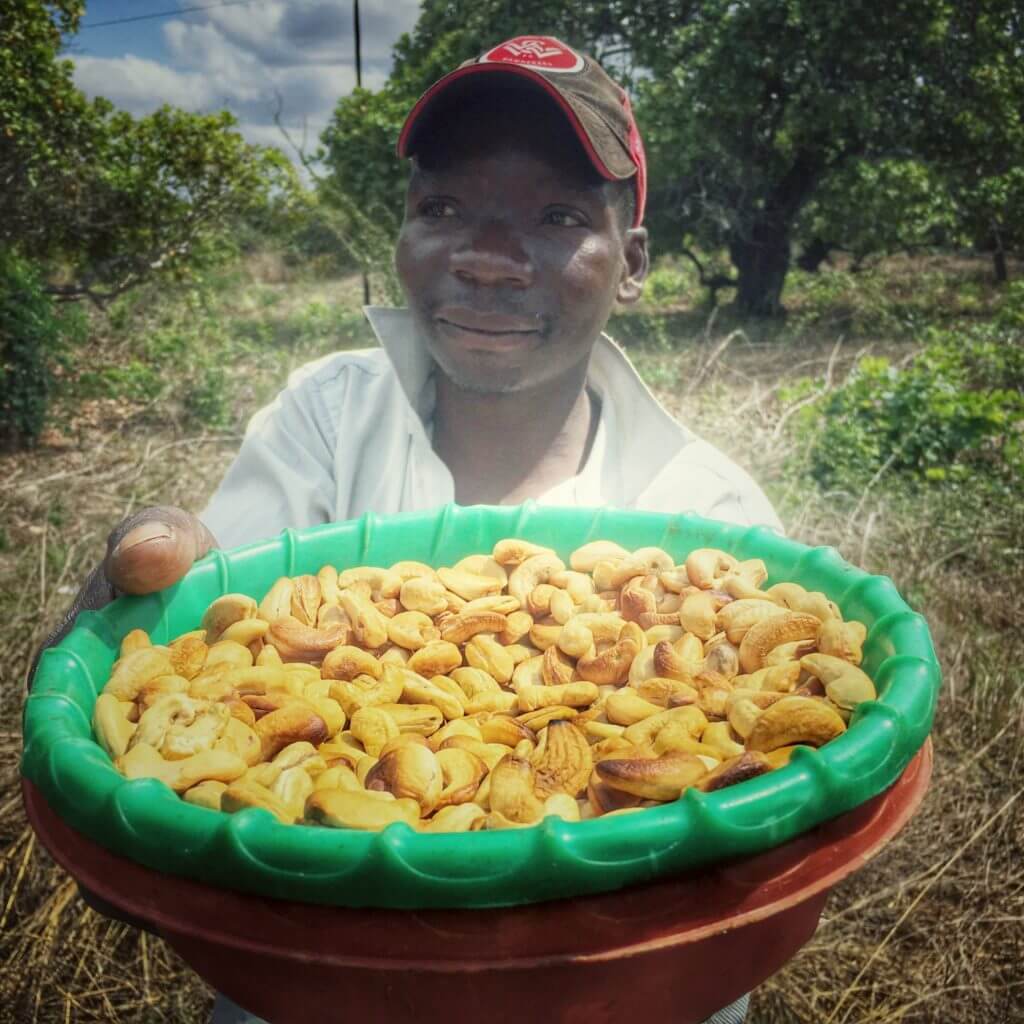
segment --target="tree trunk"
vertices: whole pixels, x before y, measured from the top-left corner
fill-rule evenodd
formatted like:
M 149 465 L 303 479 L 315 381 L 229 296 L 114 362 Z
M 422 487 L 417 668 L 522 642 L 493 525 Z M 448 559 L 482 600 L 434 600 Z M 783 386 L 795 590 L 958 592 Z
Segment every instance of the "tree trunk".
M 809 273 L 816 273 L 821 265 L 828 257 L 834 246 L 829 242 L 816 235 L 804 249 L 797 261 L 798 268 Z
M 1005 283 L 1008 279 L 1008 272 L 1005 249 L 1002 245 L 1001 237 L 997 236 L 997 243 L 993 253 L 993 260 L 995 279 L 997 283 Z
M 736 306 L 744 314 L 756 317 L 776 317 L 784 314 L 781 297 L 791 258 L 788 226 L 778 222 L 761 221 L 755 224 L 750 238 L 734 238 L 730 243 L 730 257 L 738 273 Z

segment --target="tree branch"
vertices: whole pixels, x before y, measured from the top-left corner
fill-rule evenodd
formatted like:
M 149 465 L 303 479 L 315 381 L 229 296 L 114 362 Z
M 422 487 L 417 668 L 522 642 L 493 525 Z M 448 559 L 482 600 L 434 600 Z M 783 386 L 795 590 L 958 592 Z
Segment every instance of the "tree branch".
M 699 278 L 699 283 L 709 291 L 710 304 L 713 306 L 717 305 L 717 293 L 721 288 L 734 287 L 738 284 L 738 279 L 725 274 L 717 273 L 709 277 L 703 265 L 695 253 L 686 246 L 680 250 L 682 255 L 686 257 L 693 263 L 697 270 Z

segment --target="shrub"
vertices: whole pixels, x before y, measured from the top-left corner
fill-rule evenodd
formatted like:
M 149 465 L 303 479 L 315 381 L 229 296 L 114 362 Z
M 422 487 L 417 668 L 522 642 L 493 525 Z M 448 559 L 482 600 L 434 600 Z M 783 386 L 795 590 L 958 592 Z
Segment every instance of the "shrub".
M 804 468 L 822 487 L 856 487 L 886 470 L 917 482 L 962 479 L 973 473 L 1019 481 L 1024 465 L 1021 425 L 1024 420 L 1024 346 L 990 329 L 970 333 L 932 332 L 932 340 L 908 364 L 898 366 L 881 357 L 863 357 L 843 384 L 799 411 L 792 426 L 807 456 Z M 803 379 L 781 396 L 790 402 L 808 394 L 809 384 Z
M 668 265 L 662 265 L 652 270 L 645 281 L 643 295 L 652 304 L 658 306 L 680 302 L 688 297 L 689 282 L 686 274 L 674 266 Z
M 33 265 L 10 251 L 0 249 L 0 447 L 9 448 L 25 446 L 36 442 L 43 428 L 49 403 L 57 382 L 55 371 L 60 362 L 68 338 L 77 333 L 81 318 L 67 310 L 58 313 L 51 298 L 44 292 L 40 275 Z

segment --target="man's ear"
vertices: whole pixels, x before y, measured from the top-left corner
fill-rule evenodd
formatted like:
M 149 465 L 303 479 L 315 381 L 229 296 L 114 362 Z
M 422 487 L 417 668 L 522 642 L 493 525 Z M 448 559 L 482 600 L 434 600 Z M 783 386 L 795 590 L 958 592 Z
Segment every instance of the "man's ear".
M 641 296 L 643 285 L 649 270 L 648 235 L 646 227 L 629 228 L 624 234 L 624 267 L 617 291 L 617 301 L 623 304 L 635 303 Z

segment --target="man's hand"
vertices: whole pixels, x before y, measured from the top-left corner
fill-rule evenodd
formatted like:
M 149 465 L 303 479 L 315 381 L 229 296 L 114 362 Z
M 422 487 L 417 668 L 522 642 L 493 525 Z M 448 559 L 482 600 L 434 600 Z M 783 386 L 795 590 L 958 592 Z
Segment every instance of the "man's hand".
M 216 546 L 216 540 L 207 528 L 192 514 L 171 506 L 156 506 L 143 509 L 122 521 L 108 536 L 106 557 L 89 575 L 61 622 L 46 639 L 36 656 L 29 678 L 30 686 L 40 653 L 61 640 L 73 627 L 80 611 L 101 609 L 121 594 L 147 594 L 168 587 L 183 577 L 194 562 Z
M 207 528 L 194 516 L 178 508 L 162 506 L 146 508 L 122 521 L 108 536 L 106 557 L 90 574 L 58 627 L 49 635 L 36 655 L 29 677 L 30 687 L 41 653 L 62 639 L 73 627 L 79 611 L 100 609 L 122 594 L 146 594 L 165 588 L 180 580 L 195 561 L 216 546 L 216 540 Z M 79 893 L 87 904 L 100 914 L 122 921 L 153 934 L 159 934 L 150 922 L 123 912 L 80 885 Z

